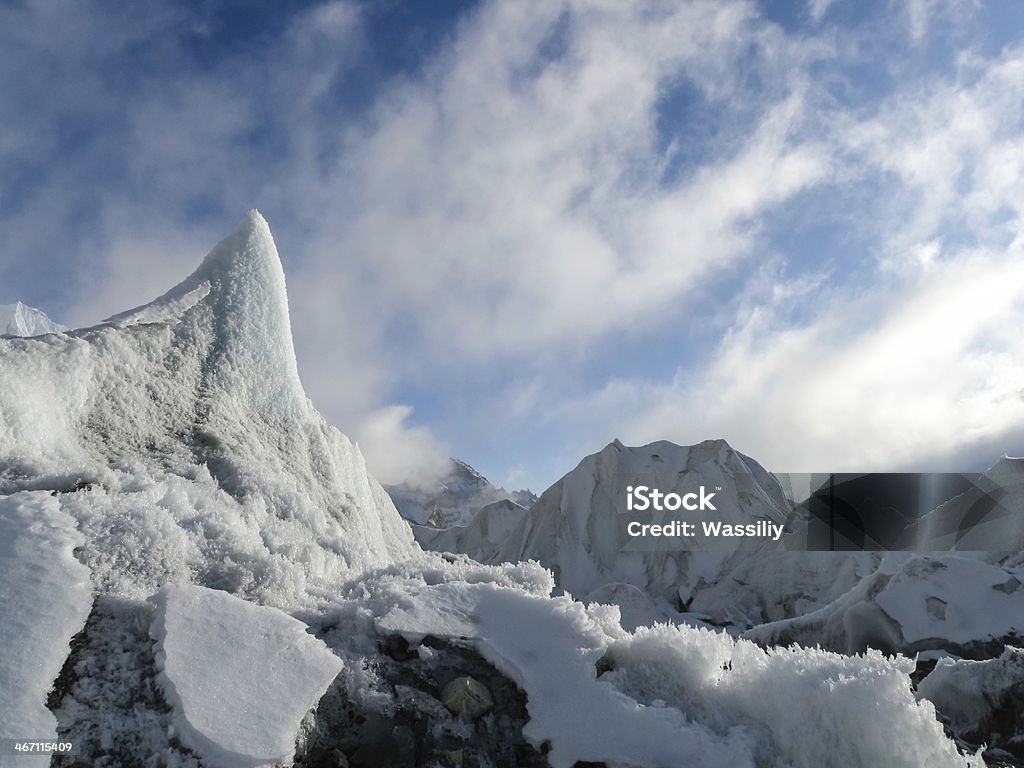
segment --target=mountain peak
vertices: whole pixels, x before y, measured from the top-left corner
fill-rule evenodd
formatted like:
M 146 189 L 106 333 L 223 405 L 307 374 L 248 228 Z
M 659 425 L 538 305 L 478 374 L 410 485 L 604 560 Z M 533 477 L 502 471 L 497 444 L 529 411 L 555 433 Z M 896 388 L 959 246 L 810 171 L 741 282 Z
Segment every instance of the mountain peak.
M 17 300 L 14 304 L 6 305 L 0 305 L 0 335 L 28 337 L 60 332 L 66 330 L 64 326 L 54 322 L 42 311 L 29 306 Z

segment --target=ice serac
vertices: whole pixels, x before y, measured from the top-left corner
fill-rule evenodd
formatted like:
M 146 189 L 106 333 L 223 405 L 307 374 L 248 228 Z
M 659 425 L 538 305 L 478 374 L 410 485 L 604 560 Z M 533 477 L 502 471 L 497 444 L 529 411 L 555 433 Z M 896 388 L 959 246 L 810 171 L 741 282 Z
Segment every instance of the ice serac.
M 157 597 L 158 612 L 153 626 L 160 686 L 173 710 L 173 722 L 179 738 L 207 764 L 227 768 L 256 768 L 291 761 L 300 720 L 319 700 L 342 667 L 342 661 L 306 631 L 306 625 L 276 609 L 249 603 L 222 592 L 193 586 L 165 588 Z
M 293 347 L 283 269 L 267 222 L 253 210 L 230 237 L 218 244 L 190 277 L 153 302 L 121 314 L 96 327 L 29 339 L 0 340 L 0 494 L 29 489 L 88 492 L 62 494 L 62 505 L 76 517 L 86 538 L 81 557 L 94 568 L 97 580 L 124 592 L 135 585 L 142 596 L 169 581 L 191 580 L 278 605 L 296 604 L 310 588 L 329 588 L 348 570 L 384 565 L 416 555 L 420 550 L 381 486 L 368 474 L 359 448 L 318 414 L 301 389 Z
M 603 585 L 618 582 L 633 585 L 656 597 L 675 602 L 688 600 L 696 587 L 713 581 L 736 553 L 712 551 L 716 542 L 675 540 L 669 550 L 661 542 L 639 543 L 628 536 L 625 525 L 625 488 L 640 485 L 680 494 L 696 492 L 701 485 L 714 494 L 715 512 L 667 513 L 667 517 L 695 522 L 712 517 L 725 523 L 746 524 L 762 520 L 785 524 L 789 514 L 789 504 L 778 481 L 756 461 L 734 450 L 723 440 L 710 440 L 691 446 L 680 446 L 664 440 L 639 447 L 628 447 L 616 440 L 598 453 L 589 456 L 543 494 L 520 525 L 511 534 L 495 559 L 507 561 L 535 559 L 554 570 L 562 588 L 582 598 Z

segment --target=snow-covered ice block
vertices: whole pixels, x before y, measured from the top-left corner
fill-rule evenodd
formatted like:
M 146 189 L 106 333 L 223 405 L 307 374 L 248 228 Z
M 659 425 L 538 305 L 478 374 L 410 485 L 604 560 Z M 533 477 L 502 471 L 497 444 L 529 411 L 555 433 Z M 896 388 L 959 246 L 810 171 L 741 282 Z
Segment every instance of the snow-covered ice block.
M 47 696 L 69 652 L 69 641 L 84 625 L 91 607 L 90 570 L 74 558 L 73 551 L 82 541 L 72 518 L 61 511 L 57 499 L 44 492 L 28 492 L 0 498 L 0 738 L 35 739 L 56 739 L 57 721 L 46 705 Z M 49 765 L 49 755 L 25 756 L 11 758 L 18 766 Z
M 251 768 L 289 761 L 293 755 L 297 730 L 304 715 L 315 705 L 342 668 L 342 662 L 323 643 L 306 632 L 306 625 L 277 609 L 246 602 L 227 593 L 196 586 L 176 586 L 163 589 L 155 598 L 158 608 L 151 632 L 156 640 L 160 684 L 174 712 L 173 721 L 178 737 L 211 768 Z

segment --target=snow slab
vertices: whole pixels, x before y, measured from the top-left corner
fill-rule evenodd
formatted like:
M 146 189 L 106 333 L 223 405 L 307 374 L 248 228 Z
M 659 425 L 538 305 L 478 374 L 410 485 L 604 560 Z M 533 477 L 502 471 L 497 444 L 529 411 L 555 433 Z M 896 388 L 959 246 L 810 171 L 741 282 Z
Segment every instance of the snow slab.
M 92 605 L 89 569 L 74 558 L 73 549 L 83 542 L 72 518 L 61 511 L 57 499 L 43 492 L 24 492 L 0 498 L 0 729 L 0 738 L 35 739 L 55 739 L 57 734 L 57 721 L 46 705 L 47 696 L 69 653 L 69 641 L 84 625 Z M 18 766 L 49 765 L 49 755 L 20 756 L 0 758 L 0 765 L 9 760 Z
M 342 662 L 323 643 L 306 632 L 306 625 L 277 609 L 246 602 L 227 593 L 196 586 L 167 587 L 154 597 L 158 610 L 151 631 L 155 639 L 159 683 L 173 711 L 174 728 L 184 744 L 196 752 L 206 766 L 221 768 L 254 768 L 292 760 L 297 731 L 302 718 L 317 702 L 342 668 Z
M 550 599 L 492 585 L 447 583 L 396 592 L 394 606 L 377 621 L 380 629 L 416 639 L 425 635 L 471 640 L 481 653 L 527 693 L 530 720 L 522 733 L 534 746 L 550 743 L 549 761 L 553 768 L 570 768 L 577 760 L 650 768 L 686 765 L 691 768 L 748 767 L 813 768 L 983 766 L 980 756 L 962 756 L 946 737 L 930 703 L 915 701 L 908 678 L 913 661 L 874 654 L 864 657 L 847 657 L 818 650 L 794 649 L 766 652 L 754 644 L 702 629 L 661 625 L 631 634 L 621 629 L 615 607 L 587 607 L 566 597 Z M 610 671 L 598 678 L 596 663 L 602 657 L 611 658 Z

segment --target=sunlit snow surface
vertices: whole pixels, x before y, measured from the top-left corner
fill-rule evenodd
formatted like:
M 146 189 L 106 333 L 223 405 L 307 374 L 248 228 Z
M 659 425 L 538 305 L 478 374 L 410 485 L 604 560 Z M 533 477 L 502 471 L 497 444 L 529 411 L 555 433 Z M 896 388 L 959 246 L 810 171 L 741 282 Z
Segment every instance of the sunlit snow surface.
M 157 595 L 158 611 L 153 627 L 161 685 L 173 710 L 178 735 L 206 764 L 232 768 L 255 768 L 291 759 L 297 730 L 302 717 L 314 706 L 343 665 L 320 641 L 307 634 L 305 625 L 277 609 L 255 605 L 220 591 L 191 586 L 166 588 Z
M 553 575 L 535 563 L 489 565 L 422 552 L 380 485 L 367 472 L 359 448 L 323 420 L 301 390 L 292 346 L 283 272 L 267 223 L 255 212 L 208 256 L 191 277 L 156 301 L 91 328 L 32 338 L 0 338 L 0 714 L 0 737 L 40 738 L 59 727 L 45 706 L 49 692 L 92 605 L 91 590 L 137 621 L 148 621 L 153 643 L 122 644 L 102 620 L 90 623 L 73 670 L 103 670 L 102 653 L 138 654 L 137 680 L 156 680 L 173 725 L 165 740 L 105 744 L 117 728 L 81 728 L 80 733 L 101 732 L 93 757 L 121 748 L 150 752 L 117 755 L 130 763 L 194 764 L 196 753 L 211 767 L 287 763 L 298 738 L 299 723 L 342 664 L 295 619 L 333 621 L 337 632 L 366 632 L 364 647 L 374 649 L 378 632 L 427 633 L 471 644 L 528 695 L 525 737 L 557 767 L 585 760 L 651 768 L 674 766 L 981 766 L 980 758 L 961 757 L 943 733 L 931 704 L 911 695 L 908 660 L 843 656 L 818 650 L 766 650 L 726 635 L 682 626 L 625 631 L 616 607 L 551 597 Z M 663 599 L 734 574 L 736 584 L 749 577 L 735 562 L 634 553 L 621 559 L 607 519 L 587 516 L 610 509 L 607 471 L 560 482 L 506 540 L 514 558 L 552 556 L 565 585 L 636 603 L 636 589 Z M 705 465 L 751 481 L 737 504 L 743 515 L 775 516 L 783 499 L 771 476 L 718 441 L 687 449 L 662 443 L 662 473 Z M 776 568 L 817 606 L 864 578 L 857 561 L 846 570 Z M 616 444 L 607 455 L 588 458 L 580 467 L 646 473 L 648 456 Z M 754 591 L 724 590 L 709 605 L 743 601 L 747 617 L 776 596 L 755 583 Z M 116 677 L 72 688 L 81 696 L 118 690 Z M 76 700 L 75 717 L 100 717 L 115 710 Z M 495 544 L 481 522 L 479 543 Z
M 72 551 L 84 539 L 74 528 L 74 521 L 61 510 L 56 499 L 45 493 L 20 493 L 0 498 L 0 737 L 23 739 L 55 739 L 57 722 L 46 705 L 48 693 L 67 656 L 69 641 L 84 625 L 91 606 L 91 592 L 88 569 L 74 558 Z M 49 756 L 0 757 L 20 766 L 49 765 Z

